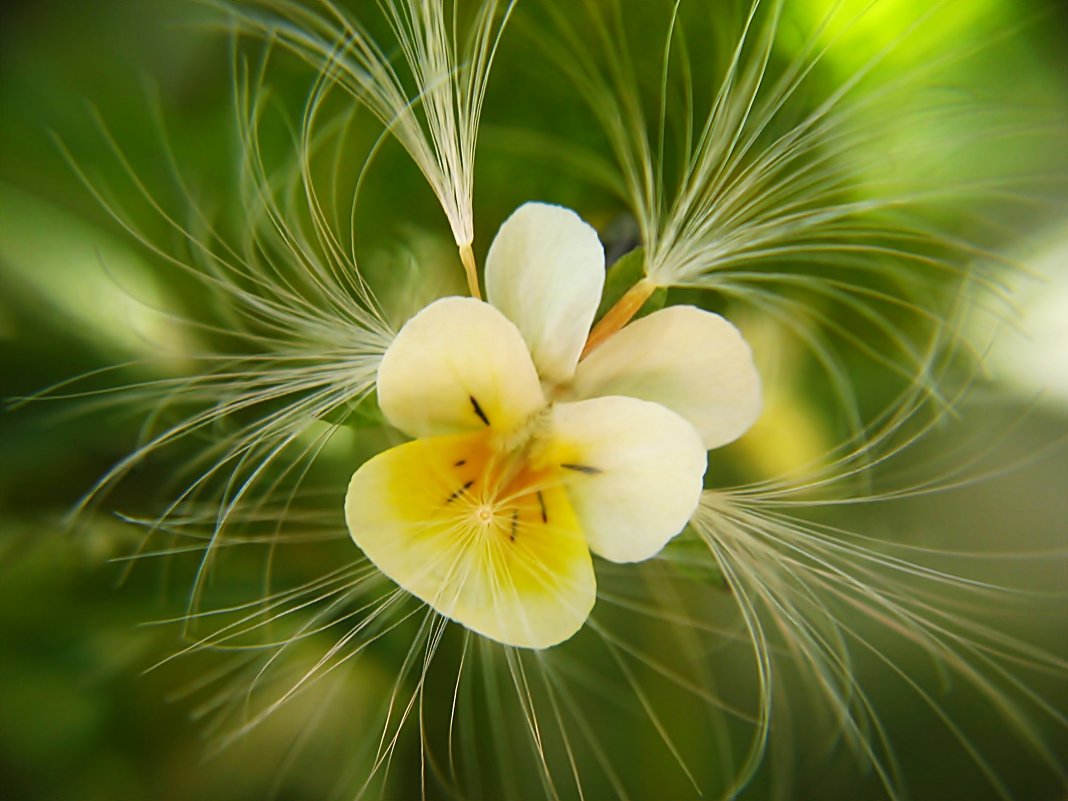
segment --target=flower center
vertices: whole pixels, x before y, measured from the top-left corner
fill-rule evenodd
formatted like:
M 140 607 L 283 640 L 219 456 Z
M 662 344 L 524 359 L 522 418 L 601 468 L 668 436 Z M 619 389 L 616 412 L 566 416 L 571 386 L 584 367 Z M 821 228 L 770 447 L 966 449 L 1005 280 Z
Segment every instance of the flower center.
M 456 443 L 459 447 L 449 455 L 451 467 L 443 478 L 445 491 L 441 501 L 444 508 L 452 508 L 458 522 L 486 534 L 498 534 L 508 541 L 515 542 L 533 526 L 544 526 L 550 522 L 549 495 L 561 484 L 558 466 L 541 464 L 537 456 L 539 449 L 536 436 L 526 431 L 512 433 L 502 438 L 489 433 L 467 437 Z

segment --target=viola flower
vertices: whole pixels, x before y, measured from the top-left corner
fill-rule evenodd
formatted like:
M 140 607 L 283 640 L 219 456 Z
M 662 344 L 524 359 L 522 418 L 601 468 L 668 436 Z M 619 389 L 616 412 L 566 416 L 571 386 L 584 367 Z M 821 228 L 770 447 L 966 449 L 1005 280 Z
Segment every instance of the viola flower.
M 653 557 L 685 526 L 700 502 L 708 450 L 735 440 L 755 421 L 761 406 L 760 383 L 749 349 L 737 329 L 718 315 L 690 306 L 666 307 L 626 326 L 582 357 L 603 289 L 606 259 L 596 231 L 567 208 L 528 202 L 505 222 L 489 250 L 486 266 L 487 301 L 453 296 L 431 303 L 406 323 L 381 360 L 377 385 L 381 411 L 393 426 L 416 439 L 370 458 L 352 477 L 344 506 L 351 538 L 383 573 L 443 615 L 484 636 L 515 647 L 546 648 L 572 637 L 588 618 L 597 596 L 592 554 L 617 563 L 637 562 Z

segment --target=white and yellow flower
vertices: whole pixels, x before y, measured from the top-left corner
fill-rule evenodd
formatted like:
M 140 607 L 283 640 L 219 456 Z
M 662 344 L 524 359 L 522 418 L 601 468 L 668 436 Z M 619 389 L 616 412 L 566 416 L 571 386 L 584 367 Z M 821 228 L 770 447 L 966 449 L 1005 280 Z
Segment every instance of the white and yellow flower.
M 718 315 L 689 306 L 668 307 L 628 324 L 580 359 L 602 294 L 605 270 L 603 249 L 595 230 L 566 208 L 529 202 L 507 219 L 491 246 L 486 263 L 487 301 L 452 296 L 432 303 L 407 322 L 385 354 L 378 372 L 378 400 L 388 422 L 415 439 L 371 458 L 352 476 L 345 503 L 347 524 L 354 541 L 385 575 L 444 615 L 489 638 L 514 646 L 543 648 L 565 641 L 582 627 L 594 604 L 597 591 L 591 553 L 614 562 L 635 562 L 651 558 L 684 527 L 698 505 L 709 450 L 736 439 L 755 421 L 760 409 L 760 383 L 747 345 L 734 327 Z

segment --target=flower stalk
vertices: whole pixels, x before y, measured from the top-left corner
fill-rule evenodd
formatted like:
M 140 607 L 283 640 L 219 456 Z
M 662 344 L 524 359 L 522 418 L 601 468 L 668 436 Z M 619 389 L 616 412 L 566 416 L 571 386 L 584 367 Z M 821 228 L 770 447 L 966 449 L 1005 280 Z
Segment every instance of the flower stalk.
M 592 329 L 581 353 L 580 359 L 584 358 L 597 347 L 627 324 L 650 298 L 657 288 L 655 284 L 647 278 L 642 278 L 627 291 L 605 314 Z
M 476 261 L 470 241 L 459 246 L 459 250 L 460 258 L 464 268 L 470 294 L 473 298 L 481 300 L 482 298 L 479 287 Z

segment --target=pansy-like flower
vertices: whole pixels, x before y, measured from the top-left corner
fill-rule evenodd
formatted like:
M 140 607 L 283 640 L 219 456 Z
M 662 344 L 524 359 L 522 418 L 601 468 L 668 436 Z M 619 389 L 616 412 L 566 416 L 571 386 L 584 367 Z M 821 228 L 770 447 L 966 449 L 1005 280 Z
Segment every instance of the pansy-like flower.
M 760 386 L 748 346 L 734 327 L 718 315 L 690 306 L 667 307 L 624 326 L 581 358 L 600 301 L 605 275 L 604 251 L 595 230 L 566 208 L 529 202 L 507 219 L 491 246 L 486 263 L 487 302 L 468 297 L 447 297 L 430 304 L 407 322 L 384 355 L 378 372 L 378 399 L 387 421 L 415 439 L 373 457 L 353 474 L 345 502 L 347 523 L 354 541 L 384 574 L 445 616 L 486 637 L 514 646 L 543 648 L 565 641 L 584 625 L 596 600 L 596 583 L 591 554 L 619 563 L 647 560 L 683 529 L 698 505 L 709 450 L 734 440 L 752 424 L 760 410 Z

